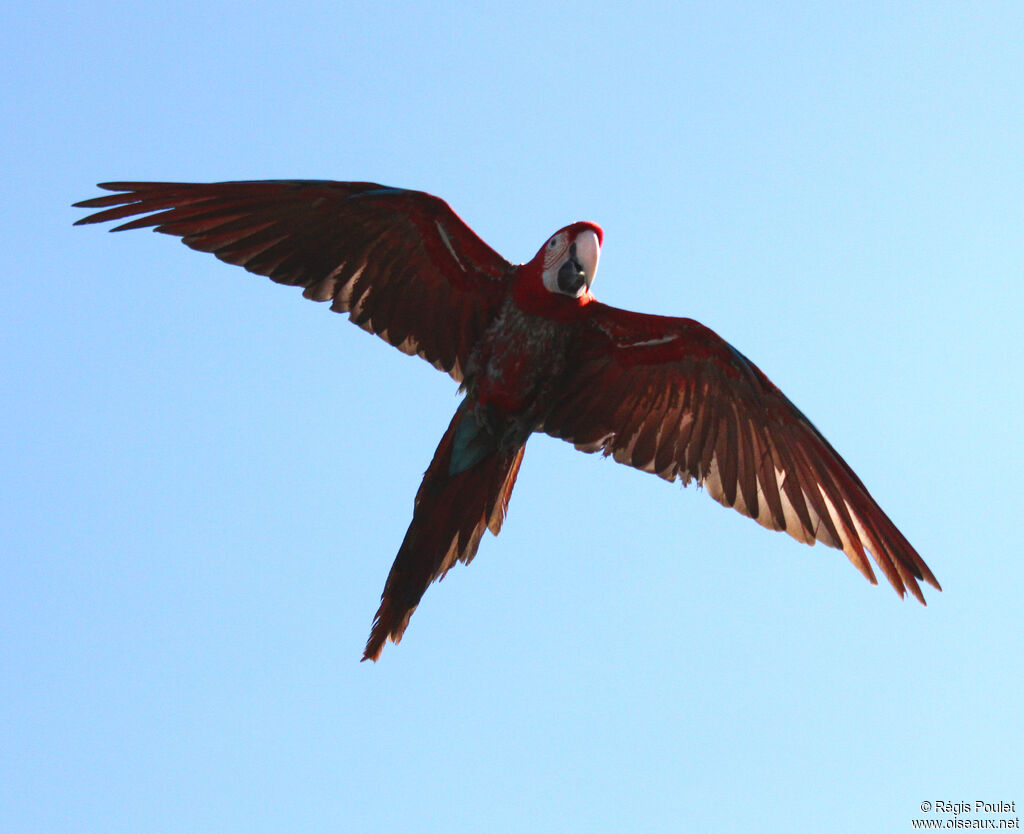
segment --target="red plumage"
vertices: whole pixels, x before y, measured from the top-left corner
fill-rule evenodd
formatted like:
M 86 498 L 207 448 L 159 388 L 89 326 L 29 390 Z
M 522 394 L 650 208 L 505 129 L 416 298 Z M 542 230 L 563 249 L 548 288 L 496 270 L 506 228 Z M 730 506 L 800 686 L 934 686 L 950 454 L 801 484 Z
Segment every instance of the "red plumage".
M 459 409 L 442 439 L 415 498 L 413 518 L 389 574 L 363 659 L 377 660 L 387 639 L 399 642 L 411 616 L 428 585 L 435 579 L 441 579 L 456 562 L 469 563 L 475 555 L 485 528 L 497 535 L 501 529 L 525 447 L 501 449 L 495 444 L 477 465 L 455 474 L 450 474 L 454 438 L 461 419 L 475 419 L 463 409 Z
M 425 589 L 456 563 L 472 561 L 485 528 L 499 532 L 529 434 L 541 431 L 662 477 L 700 482 L 717 501 L 808 544 L 819 541 L 842 550 L 873 584 L 869 553 L 901 597 L 907 589 L 924 604 L 918 580 L 940 587 L 930 569 L 873 499 L 854 472 L 810 422 L 753 363 L 705 327 L 691 320 L 628 312 L 597 303 L 590 292 L 603 234 L 594 223 L 573 223 L 553 235 L 528 264 L 513 266 L 484 243 L 443 201 L 428 194 L 366 183 L 315 181 L 256 181 L 203 184 L 123 182 L 101 186 L 117 192 L 75 204 L 101 210 L 77 222 L 92 223 L 135 217 L 114 230 L 147 227 L 182 238 L 186 245 L 284 284 L 302 286 L 305 297 L 324 302 L 406 353 L 419 355 L 460 382 L 467 393 L 438 448 L 416 496 L 413 518 L 389 575 L 363 659 L 377 659 L 387 639 L 398 643 Z

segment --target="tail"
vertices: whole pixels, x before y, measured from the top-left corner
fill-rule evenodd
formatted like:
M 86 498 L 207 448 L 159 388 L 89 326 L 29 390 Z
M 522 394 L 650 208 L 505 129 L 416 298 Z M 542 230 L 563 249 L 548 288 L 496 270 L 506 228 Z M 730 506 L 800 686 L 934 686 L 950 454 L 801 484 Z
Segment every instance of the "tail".
M 377 660 L 387 640 L 399 642 L 418 603 L 430 583 L 443 577 L 457 561 L 468 564 L 476 554 L 485 526 L 495 535 L 499 533 L 523 455 L 524 445 L 508 449 L 501 447 L 498 436 L 479 423 L 472 409 L 463 401 L 441 441 L 416 495 L 413 518 L 389 574 L 362 659 Z

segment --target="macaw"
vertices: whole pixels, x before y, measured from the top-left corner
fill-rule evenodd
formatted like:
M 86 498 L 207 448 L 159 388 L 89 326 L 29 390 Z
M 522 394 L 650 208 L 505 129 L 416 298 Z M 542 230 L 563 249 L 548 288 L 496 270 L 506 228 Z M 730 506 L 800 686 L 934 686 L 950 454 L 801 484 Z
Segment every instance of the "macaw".
M 100 209 L 75 224 L 115 221 L 141 214 L 111 231 L 148 227 L 181 238 L 185 244 L 283 284 L 303 287 L 304 297 L 323 302 L 407 354 L 418 355 L 451 376 L 465 393 L 428 467 L 415 498 L 412 520 L 387 578 L 362 659 L 378 660 L 386 641 L 399 642 L 426 588 L 458 563 L 472 561 L 485 529 L 499 534 L 529 436 L 540 431 L 671 481 L 698 482 L 718 502 L 810 545 L 818 541 L 841 550 L 872 584 L 877 583 L 867 552 L 902 598 L 907 588 L 924 605 L 918 579 L 942 590 L 930 569 L 823 435 L 750 360 L 706 327 L 693 320 L 632 312 L 602 304 L 591 294 L 604 234 L 595 222 L 574 222 L 549 237 L 529 262 L 515 266 L 493 250 L 438 196 L 373 183 L 293 180 L 212 183 L 113 182 L 99 185 L 112 193 L 76 203 L 77 208 Z

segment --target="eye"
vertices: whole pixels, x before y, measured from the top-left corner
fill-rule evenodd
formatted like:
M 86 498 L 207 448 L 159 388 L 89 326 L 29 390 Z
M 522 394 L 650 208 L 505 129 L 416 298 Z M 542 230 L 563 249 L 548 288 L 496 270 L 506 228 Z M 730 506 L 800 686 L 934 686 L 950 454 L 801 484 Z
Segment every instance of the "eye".
M 557 239 L 553 238 L 549 241 L 548 246 L 549 249 L 554 249 L 557 245 Z

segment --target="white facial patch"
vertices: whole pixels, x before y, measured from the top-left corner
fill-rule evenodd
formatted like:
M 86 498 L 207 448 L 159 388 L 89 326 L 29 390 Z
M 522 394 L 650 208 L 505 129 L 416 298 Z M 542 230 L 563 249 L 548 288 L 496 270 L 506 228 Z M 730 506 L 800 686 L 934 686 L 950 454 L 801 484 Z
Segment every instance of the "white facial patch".
M 579 298 L 588 290 L 594 279 L 600 254 L 600 242 L 596 233 L 590 229 L 586 229 L 573 236 L 568 231 L 561 231 L 551 238 L 545 246 L 544 257 L 543 284 L 548 291 Z M 564 281 L 560 281 L 560 275 L 568 274 L 583 275 L 583 281 L 570 289 L 566 287 Z

